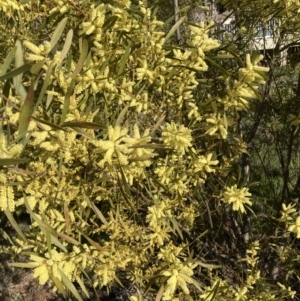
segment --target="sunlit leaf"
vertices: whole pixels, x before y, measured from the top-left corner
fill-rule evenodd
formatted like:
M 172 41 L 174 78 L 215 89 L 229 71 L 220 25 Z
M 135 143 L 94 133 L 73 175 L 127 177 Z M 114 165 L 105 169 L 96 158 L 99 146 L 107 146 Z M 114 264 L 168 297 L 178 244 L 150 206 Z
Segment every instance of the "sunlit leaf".
M 50 43 L 50 50 L 51 52 L 56 45 L 62 34 L 67 22 L 67 18 L 65 18 L 60 21 L 60 22 L 53 33 Z
M 181 17 L 173 26 L 169 32 L 166 36 L 164 40 L 165 44 L 168 39 L 169 41 L 169 39 L 176 31 L 184 21 L 186 19 L 185 15 L 184 17 Z
M 8 79 L 13 78 L 27 71 L 32 67 L 32 63 L 28 63 L 19 67 L 12 70 L 13 71 L 8 72 L 5 74 L 0 76 L 0 81 L 2 81 Z
M 11 224 L 18 234 L 22 239 L 25 242 L 27 242 L 27 240 L 21 229 L 19 225 L 13 216 L 11 212 L 10 212 L 7 208 L 4 212 L 7 218 Z
M 10 65 L 15 55 L 17 49 L 16 45 L 15 47 L 13 47 L 7 56 L 2 66 L 1 67 L 1 68 L 0 79 L 2 75 L 6 74 L 6 72 Z
M 27 158 L 8 158 L 2 159 L 1 157 L 0 162 L 0 166 L 4 166 L 15 165 L 29 162 L 31 160 Z
M 70 280 L 60 268 L 58 266 L 58 271 L 60 272 L 62 279 L 62 280 L 64 284 L 68 289 L 74 296 L 77 300 L 82 301 L 83 301 L 83 300 L 76 289 L 72 282 Z
M 79 128 L 96 129 L 106 129 L 107 127 L 103 125 L 90 122 L 78 121 L 74 122 L 67 122 L 62 124 L 61 127 L 69 127 L 73 128 L 75 127 Z

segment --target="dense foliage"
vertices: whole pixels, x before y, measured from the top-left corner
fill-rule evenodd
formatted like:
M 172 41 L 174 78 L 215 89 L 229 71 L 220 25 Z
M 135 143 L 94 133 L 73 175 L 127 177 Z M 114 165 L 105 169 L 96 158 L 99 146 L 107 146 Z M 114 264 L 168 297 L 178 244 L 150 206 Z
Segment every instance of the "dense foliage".
M 166 33 L 167 23 L 156 18 L 157 4 L 125 0 L 97 3 L 92 0 L 80 1 L 50 0 L 40 1 L 0 0 L 0 12 L 3 16 L 0 26 L 1 55 L 0 76 L 2 118 L 0 132 L 0 209 L 17 231 L 18 237 L 11 240 L 12 247 L 2 249 L 16 259 L 27 257 L 27 262 L 14 262 L 12 266 L 34 269 L 34 275 L 42 285 L 48 281 L 65 296 L 69 290 L 78 300 L 82 298 L 76 288 L 89 297 L 89 286 L 110 288 L 116 283 L 133 283 L 138 291 L 129 300 L 143 300 L 143 294 L 156 295 L 156 300 L 280 300 L 294 297 L 299 287 L 292 286 L 297 276 L 298 251 L 291 235 L 300 236 L 300 219 L 296 202 L 292 203 L 289 194 L 285 193 L 274 204 L 259 202 L 259 193 L 251 185 L 252 175 L 249 171 L 248 160 L 260 158 L 254 151 L 262 139 L 258 132 L 269 128 L 261 125 L 263 118 L 262 107 L 272 107 L 278 116 L 278 121 L 264 119 L 277 134 L 289 132 L 295 142 L 299 121 L 298 112 L 288 109 L 297 94 L 279 101 L 279 95 L 285 95 L 286 84 L 279 89 L 274 76 L 281 71 L 278 56 L 286 49 L 285 34 L 297 25 L 298 1 L 222 1 L 223 6 L 236 14 L 235 31 L 224 34 L 208 17 L 198 24 L 188 23 L 183 17 Z M 255 29 L 263 17 L 276 20 L 278 24 L 279 45 L 272 56 L 254 50 Z M 24 213 L 30 215 L 30 231 L 23 232 L 16 221 L 17 216 Z M 180 26 L 184 26 L 182 39 L 177 43 L 173 35 Z M 287 192 L 290 179 L 279 184 Z M 290 166 L 292 155 L 287 152 L 289 160 L 283 167 Z M 294 59 L 293 77 L 298 67 Z M 283 119 L 288 116 L 289 123 L 282 125 Z M 274 268 L 283 272 L 274 276 Z M 289 44 L 296 43 L 296 34 L 294 40 L 288 39 Z M 286 153 L 284 148 L 282 162 Z

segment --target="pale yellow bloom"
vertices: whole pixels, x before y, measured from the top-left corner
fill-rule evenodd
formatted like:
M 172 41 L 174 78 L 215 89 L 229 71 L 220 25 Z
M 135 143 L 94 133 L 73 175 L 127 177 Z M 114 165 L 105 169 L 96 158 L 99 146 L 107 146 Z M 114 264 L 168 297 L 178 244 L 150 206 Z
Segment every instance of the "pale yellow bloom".
M 105 153 L 103 159 L 99 162 L 99 166 L 103 167 L 105 163 L 111 164 L 113 159 L 117 159 L 122 166 L 128 164 L 128 160 L 127 155 L 131 152 L 126 143 L 128 137 L 127 135 L 128 129 L 117 126 L 115 127 L 109 126 L 108 131 L 108 140 L 93 141 L 94 145 L 98 146 L 98 151 Z
M 295 237 L 300 238 L 300 216 L 298 216 L 294 224 L 289 227 L 288 230 L 289 231 L 294 233 L 298 236 Z
M 191 130 L 182 125 L 177 126 L 173 121 L 171 124 L 168 124 L 164 127 L 162 127 L 163 131 L 162 132 L 162 139 L 165 144 L 170 147 L 173 148 L 179 152 L 179 153 L 184 154 L 189 147 L 191 147 L 192 138 L 191 135 Z
M 248 192 L 248 188 L 237 188 L 237 185 L 233 185 L 235 186 L 227 187 L 225 189 L 225 193 L 224 191 L 222 201 L 229 204 L 233 204 L 233 207 L 232 207 L 234 211 L 240 211 L 241 213 L 245 213 L 244 203 L 245 204 L 252 205 L 252 203 L 249 199 L 250 195 L 252 194 Z
M 297 209 L 294 209 L 295 204 L 292 205 L 290 204 L 289 203 L 287 207 L 283 202 L 282 206 L 283 210 L 280 211 L 282 215 L 280 219 L 280 221 L 285 221 L 292 220 L 292 217 L 289 215 L 291 214 L 297 211 L 295 210 Z
M 208 173 L 215 172 L 215 166 L 220 162 L 217 160 L 212 160 L 213 153 L 209 153 L 206 157 L 204 156 L 200 156 L 194 163 L 195 168 L 195 172 L 203 171 Z

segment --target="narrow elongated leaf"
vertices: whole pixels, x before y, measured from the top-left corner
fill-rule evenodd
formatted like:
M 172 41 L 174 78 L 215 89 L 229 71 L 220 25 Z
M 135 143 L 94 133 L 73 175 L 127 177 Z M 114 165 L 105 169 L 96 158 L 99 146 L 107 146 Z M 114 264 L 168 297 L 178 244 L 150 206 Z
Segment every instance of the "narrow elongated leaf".
M 35 64 L 31 67 L 30 72 L 34 74 L 38 74 L 43 66 L 44 66 L 45 62 L 45 60 L 41 61 L 40 61 Z
M 45 120 L 40 119 L 33 116 L 31 118 L 36 121 L 43 124 L 47 125 L 53 128 L 58 130 L 67 131 L 66 129 L 62 127 L 52 123 Z
M 129 55 L 130 55 L 131 47 L 127 46 L 127 47 L 120 61 L 120 64 L 119 69 L 117 75 L 118 76 L 122 73 L 127 62 Z
M 4 166 L 15 165 L 29 162 L 31 160 L 27 158 L 6 158 L 2 159 L 1 157 L 0 162 L 0 166 Z
M 129 105 L 127 105 L 121 112 L 118 117 L 116 121 L 115 126 L 120 126 L 123 120 L 125 115 L 129 108 Z
M 183 235 L 176 220 L 174 219 L 176 218 L 170 218 L 171 221 L 173 225 L 174 229 L 179 235 L 181 239 L 182 241 L 183 239 Z
M 94 140 L 94 137 L 90 135 L 83 130 L 79 128 L 75 127 L 73 127 L 74 131 L 78 132 L 77 133 L 90 140 Z
M 70 29 L 67 34 L 66 38 L 65 43 L 61 52 L 61 56 L 60 59 L 61 61 L 59 65 L 58 64 L 58 68 L 66 57 L 70 49 L 72 43 L 73 35 L 73 31 L 74 30 Z
M 6 81 L 3 88 L 3 94 L 6 98 L 7 100 L 9 97 L 11 86 L 10 81 L 8 80 L 6 80 Z
M 156 296 L 155 301 L 160 301 L 162 298 L 164 291 L 165 287 L 163 283 L 160 287 L 160 288 Z
M 85 237 L 86 240 L 93 246 L 97 249 L 97 250 L 102 251 L 107 248 L 103 247 L 99 244 L 87 236 L 81 231 L 79 227 L 77 227 L 78 230 L 83 237 Z
M 69 127 L 73 128 L 75 127 L 91 129 L 106 129 L 107 127 L 103 125 L 90 122 L 81 121 L 77 121 L 75 122 L 67 122 L 62 124 L 61 127 Z
M 155 124 L 151 130 L 150 134 L 151 133 L 152 134 L 156 132 L 156 131 L 161 125 L 165 118 L 165 115 L 161 116 L 163 117 L 160 117 L 156 124 Z
M 103 214 L 102 213 L 92 201 L 88 198 L 87 199 L 89 204 L 92 209 L 97 215 L 101 221 L 104 225 L 107 225 L 108 223 Z
M 173 26 L 165 38 L 164 43 L 168 42 L 167 41 L 176 31 L 184 21 L 186 17 L 184 16 L 185 17 L 181 17 Z
M 9 52 L 9 53 L 6 58 L 2 66 L 1 65 L 1 70 L 0 77 L 5 74 L 15 55 L 17 49 L 16 46 Z
M 230 76 L 230 75 L 227 70 L 226 70 L 212 59 L 207 56 L 205 56 L 205 60 L 206 60 L 213 65 L 219 69 L 222 74 L 228 77 Z
M 27 71 L 32 67 L 32 63 L 28 63 L 19 67 L 12 70 L 13 71 L 8 72 L 5 74 L 0 76 L 0 81 L 6 80 L 7 79 L 14 78 L 14 77 Z
M 83 301 L 83 300 L 76 289 L 72 282 L 70 280 L 60 268 L 58 266 L 58 269 L 61 275 L 63 283 L 74 296 L 77 300 L 82 301 Z
M 51 243 L 53 244 L 59 248 L 64 252 L 67 253 L 68 251 L 65 246 L 63 246 L 61 242 L 54 236 L 50 234 L 51 239 Z
M 219 288 L 220 282 L 221 281 L 218 281 L 210 293 L 205 299 L 206 300 L 214 301 L 212 300 L 214 300 Z
M 47 69 L 46 75 L 44 80 L 43 85 L 39 94 L 38 100 L 37 101 L 34 107 L 33 112 L 35 112 L 38 107 L 42 102 L 44 95 L 51 81 L 52 70 L 53 70 L 55 63 L 53 60 L 50 65 Z
M 20 262 L 12 262 L 14 263 L 9 263 L 9 266 L 13 267 L 24 268 L 30 268 L 30 269 L 38 267 L 41 264 L 37 262 L 22 263 Z
M 16 62 L 15 65 L 17 69 L 23 65 L 24 65 L 23 54 L 22 46 L 20 41 L 18 40 L 16 41 L 16 45 L 15 62 Z M 14 77 L 13 80 L 15 88 L 17 94 L 19 94 L 21 83 L 23 73 L 20 73 L 20 74 Z
M 53 33 L 50 43 L 50 50 L 51 52 L 56 45 L 62 34 L 67 22 L 67 18 L 65 18 L 60 21 L 60 22 Z
M 76 276 L 76 280 L 77 282 L 80 286 L 82 290 L 88 299 L 89 297 L 90 299 L 90 296 L 83 282 L 80 278 L 81 277 Z
M 63 123 L 66 118 L 67 114 L 69 110 L 70 104 L 70 98 L 73 92 L 73 91 L 75 84 L 74 80 L 72 80 L 70 85 L 67 91 L 65 96 L 63 108 L 62 112 L 60 126 Z
M 152 149 L 165 149 L 170 150 L 171 148 L 164 146 L 166 145 L 160 144 L 139 144 L 137 145 L 131 146 L 128 148 L 135 148 L 133 149 L 137 148 Z
M 62 233 L 57 232 L 38 218 L 31 209 L 28 203 L 26 195 L 24 193 L 24 202 L 28 212 L 33 219 L 37 222 L 41 229 L 48 232 L 54 236 L 54 238 L 60 237 L 61 238 L 75 245 L 79 245 L 80 243 L 74 239 Z
M 19 120 L 18 131 L 19 135 L 21 135 L 25 133 L 27 131 L 30 121 L 33 110 L 34 102 L 34 81 L 33 81 L 28 89 L 27 94 L 25 100 L 22 105 L 20 111 Z
M 11 238 L 4 230 L 0 228 L 0 235 L 6 240 L 13 246 L 15 245 Z
M 73 91 L 75 84 L 75 79 L 79 73 L 82 69 L 84 65 L 86 58 L 88 54 L 88 44 L 86 40 L 83 40 L 81 54 L 78 62 L 72 75 L 72 80 L 65 96 L 65 97 L 62 114 L 61 117 L 60 125 L 64 123 L 66 117 L 69 110 L 70 102 L 70 98 L 73 92 Z
M 18 234 L 23 240 L 25 242 L 27 242 L 27 240 L 21 229 L 16 221 L 13 216 L 11 212 L 10 212 L 7 208 L 4 212 L 7 218 L 11 224 Z
M 158 155 L 157 153 L 150 153 L 152 154 L 148 154 L 133 158 L 130 158 L 129 160 L 130 162 L 145 161 L 149 160 Z
M 66 297 L 67 294 L 65 289 L 61 281 L 57 278 L 52 275 L 50 275 L 51 278 L 55 285 L 55 286 L 64 297 Z
M 221 265 L 207 264 L 200 261 L 196 261 L 194 262 L 201 266 L 208 269 L 212 269 L 221 268 Z

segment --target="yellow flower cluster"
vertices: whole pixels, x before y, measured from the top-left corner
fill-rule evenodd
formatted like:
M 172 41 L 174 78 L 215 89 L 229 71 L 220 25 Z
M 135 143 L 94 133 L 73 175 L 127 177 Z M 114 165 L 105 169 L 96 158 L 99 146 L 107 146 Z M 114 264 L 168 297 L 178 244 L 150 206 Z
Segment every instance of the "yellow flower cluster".
M 244 213 L 246 212 L 243 204 L 252 205 L 252 203 L 249 199 L 250 195 L 252 194 L 248 192 L 248 188 L 237 188 L 237 185 L 235 185 L 230 187 L 226 187 L 224 192 L 223 195 L 222 201 L 229 204 L 232 204 L 232 209 L 235 211 L 241 211 L 239 212 Z

